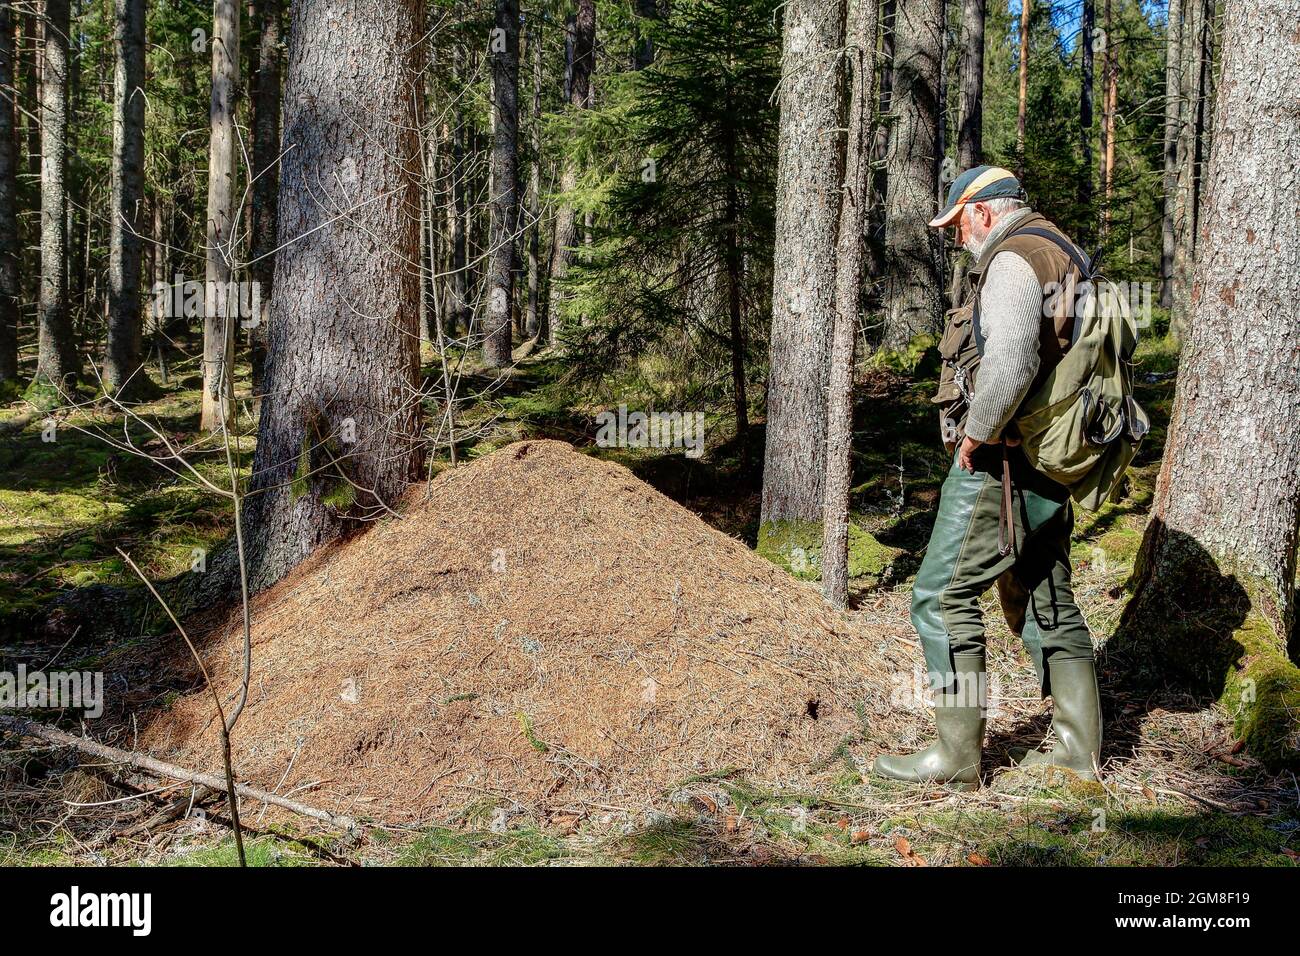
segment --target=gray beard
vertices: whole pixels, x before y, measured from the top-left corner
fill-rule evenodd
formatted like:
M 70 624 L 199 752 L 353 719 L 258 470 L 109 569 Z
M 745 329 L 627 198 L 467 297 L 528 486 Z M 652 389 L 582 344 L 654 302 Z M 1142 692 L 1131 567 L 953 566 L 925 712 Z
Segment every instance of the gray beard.
M 985 245 L 986 241 L 981 241 L 971 238 L 963 243 L 963 247 L 977 259 Z

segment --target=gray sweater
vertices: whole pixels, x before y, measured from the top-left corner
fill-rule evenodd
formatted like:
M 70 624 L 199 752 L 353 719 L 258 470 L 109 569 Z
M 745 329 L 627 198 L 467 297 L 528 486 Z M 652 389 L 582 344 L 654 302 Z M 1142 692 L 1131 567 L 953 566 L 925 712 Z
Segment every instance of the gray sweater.
M 985 342 L 966 427 L 967 435 L 982 442 L 996 442 L 1027 393 L 1040 366 L 1039 341 L 1043 303 L 1043 292 L 1030 265 L 1014 252 L 998 252 L 988 264 L 980 298 L 979 323 Z M 983 247 L 988 249 L 1032 211 L 1026 208 L 1008 214 L 991 231 Z

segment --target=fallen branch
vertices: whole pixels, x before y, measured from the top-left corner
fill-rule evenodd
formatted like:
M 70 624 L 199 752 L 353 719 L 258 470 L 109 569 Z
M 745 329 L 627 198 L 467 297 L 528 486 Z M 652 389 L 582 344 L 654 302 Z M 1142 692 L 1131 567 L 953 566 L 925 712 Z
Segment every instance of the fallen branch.
M 71 747 L 102 759 L 131 766 L 159 777 L 185 781 L 201 785 L 217 791 L 226 791 L 226 781 L 217 775 L 189 770 L 137 752 L 123 750 L 100 743 L 83 736 L 72 735 L 40 723 L 14 717 L 0 716 L 0 728 L 24 736 L 33 737 L 56 745 Z M 328 812 L 243 784 L 236 784 L 236 790 L 241 796 L 309 817 L 346 831 L 357 830 L 357 823 L 353 818 Z

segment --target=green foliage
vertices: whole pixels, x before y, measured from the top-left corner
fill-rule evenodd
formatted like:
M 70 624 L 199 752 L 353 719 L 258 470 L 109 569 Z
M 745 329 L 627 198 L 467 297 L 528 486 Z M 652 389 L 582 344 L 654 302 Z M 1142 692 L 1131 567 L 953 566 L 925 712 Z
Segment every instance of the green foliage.
M 1104 200 L 1098 173 L 1104 84 L 1101 53 L 1095 54 L 1090 164 L 1085 167 L 1079 120 L 1081 83 L 1080 19 L 1076 5 L 1035 4 L 1031 16 L 1024 177 L 1030 202 L 1090 251 L 1097 245 Z M 1116 145 L 1111 230 L 1105 242 L 1105 264 L 1109 277 L 1150 281 L 1159 275 L 1163 164 L 1164 21 L 1158 5 L 1132 0 L 1117 0 L 1113 5 L 1114 26 L 1108 39 L 1118 55 Z M 988 3 L 983 108 L 984 160 L 1016 170 L 1019 43 L 1019 3 Z M 1093 202 L 1081 204 L 1079 182 L 1086 175 L 1093 183 Z M 950 154 L 955 155 L 955 136 L 949 136 Z M 955 96 L 949 121 L 955 123 Z M 1099 5 L 1097 28 L 1103 28 Z
M 566 136 L 571 156 L 586 163 L 587 171 L 572 198 L 581 213 L 590 209 L 597 217 L 593 246 L 584 250 L 568 284 L 566 339 L 577 370 L 595 376 L 650 350 L 687 361 L 696 380 L 719 380 L 717 394 L 728 393 L 725 373 L 732 343 L 729 306 L 732 281 L 736 283 L 746 341 L 762 344 L 769 306 L 777 112 L 772 94 L 780 74 L 774 0 L 691 0 L 672 4 L 668 18 L 654 29 L 657 57 L 651 68 L 602 78 L 600 109 L 561 119 L 552 136 Z

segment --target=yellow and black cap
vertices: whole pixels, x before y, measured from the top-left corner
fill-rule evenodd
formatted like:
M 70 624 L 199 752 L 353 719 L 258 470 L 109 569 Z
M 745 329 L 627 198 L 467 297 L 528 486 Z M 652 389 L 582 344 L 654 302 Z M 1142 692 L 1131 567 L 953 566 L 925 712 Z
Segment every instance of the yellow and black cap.
M 997 198 L 1011 198 L 1024 199 L 1025 194 L 1018 178 L 1007 169 L 994 166 L 982 165 L 971 168 L 959 175 L 950 187 L 945 208 L 940 214 L 929 222 L 929 226 L 939 228 L 953 225 L 965 204 Z

